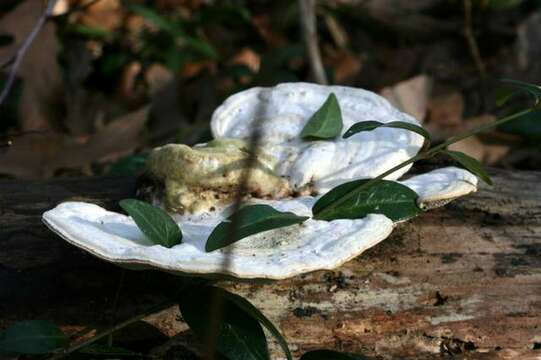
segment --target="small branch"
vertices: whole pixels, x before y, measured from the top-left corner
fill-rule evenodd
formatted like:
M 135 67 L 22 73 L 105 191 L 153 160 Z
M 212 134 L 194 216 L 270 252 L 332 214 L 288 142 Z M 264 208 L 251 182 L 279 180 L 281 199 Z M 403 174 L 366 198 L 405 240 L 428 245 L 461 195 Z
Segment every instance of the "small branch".
M 12 63 L 12 66 L 5 85 L 0 95 L 0 106 L 3 103 L 9 94 L 15 80 L 18 70 L 27 51 L 45 24 L 47 20 L 52 13 L 57 0 L 48 0 L 47 7 L 30 33 L 16 52 L 13 57 L 0 66 L 2 68 Z
M 303 36 L 307 52 L 312 73 L 316 82 L 327 86 L 328 82 L 322 62 L 321 56 L 318 44 L 316 13 L 316 0 L 299 0 L 299 4 L 302 30 L 303 32 Z
M 471 55 L 482 79 L 486 77 L 486 68 L 484 63 L 481 57 L 477 41 L 474 36 L 472 22 L 472 4 L 471 0 L 463 0 L 464 8 L 464 35 L 467 41 L 470 51 Z
M 87 340 L 80 343 L 74 345 L 52 356 L 47 360 L 56 360 L 61 359 L 85 347 L 90 345 L 103 338 L 131 324 L 141 320 L 148 316 L 165 309 L 171 307 L 175 303 L 169 301 L 162 303 L 158 304 L 152 307 L 143 313 L 135 316 L 110 328 L 107 330 Z

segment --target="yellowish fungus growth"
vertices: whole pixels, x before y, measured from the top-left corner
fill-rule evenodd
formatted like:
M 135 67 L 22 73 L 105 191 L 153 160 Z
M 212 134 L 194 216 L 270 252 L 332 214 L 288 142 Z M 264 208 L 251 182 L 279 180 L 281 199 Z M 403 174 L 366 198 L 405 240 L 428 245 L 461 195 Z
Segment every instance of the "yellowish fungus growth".
M 186 145 L 176 144 L 170 144 L 154 149 L 150 155 L 147 164 L 148 169 L 153 176 L 164 183 L 165 191 L 164 205 L 168 211 L 180 213 L 199 213 L 205 211 L 212 211 L 217 206 L 224 205 L 233 201 L 239 189 L 242 179 L 248 171 L 247 166 L 253 162 L 246 185 L 246 192 L 254 197 L 278 199 L 287 196 L 290 192 L 287 180 L 277 175 L 274 170 L 275 162 L 273 158 L 258 149 L 254 160 L 250 162 L 250 155 L 247 144 L 243 141 L 234 139 L 220 139 L 201 146 L 190 147 Z

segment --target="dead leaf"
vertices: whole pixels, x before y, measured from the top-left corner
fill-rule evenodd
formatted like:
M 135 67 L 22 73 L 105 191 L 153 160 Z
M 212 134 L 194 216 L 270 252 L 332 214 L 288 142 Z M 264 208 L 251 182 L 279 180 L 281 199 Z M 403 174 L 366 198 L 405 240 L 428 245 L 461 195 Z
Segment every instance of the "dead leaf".
M 48 22 L 43 27 L 28 50 L 21 64 L 18 74 L 24 81 L 22 94 L 18 104 L 19 122 L 19 129 L 23 131 L 34 130 L 46 130 L 51 128 L 51 120 L 53 108 L 52 104 L 56 103 L 62 88 L 62 84 L 59 67 L 57 63 L 57 56 L 59 49 L 55 33 L 55 26 L 53 22 Z M 9 46 L 0 47 L 0 59 L 9 59 L 21 45 L 33 28 L 43 11 L 43 5 L 41 1 L 31 0 L 26 0 L 4 16 L 0 24 L 0 32 L 12 35 L 15 41 Z
M 145 96 L 140 86 L 138 87 L 138 83 L 137 79 L 141 73 L 142 69 L 141 63 L 137 61 L 134 61 L 124 66 L 120 82 L 120 86 L 119 91 L 122 98 L 132 101 L 136 101 L 141 98 Z
M 192 78 L 201 75 L 206 69 L 212 73 L 216 71 L 216 65 L 214 61 L 208 60 L 210 61 L 204 61 L 188 63 L 184 64 L 181 70 L 181 76 L 185 78 Z
M 380 94 L 393 104 L 397 108 L 411 115 L 422 123 L 426 115 L 427 111 L 428 100 L 432 89 L 432 79 L 425 75 L 420 75 L 401 82 L 391 87 L 387 87 L 381 90 Z
M 47 178 L 53 176 L 58 169 L 80 169 L 95 162 L 115 160 L 131 153 L 138 147 L 141 141 L 140 136 L 148 117 L 148 105 L 139 110 L 129 113 L 110 122 L 99 132 L 91 136 L 73 137 L 49 131 L 38 133 L 31 133 L 13 139 L 13 144 L 6 152 L 0 155 L 0 172 L 20 178 Z
M 287 45 L 288 41 L 283 35 L 276 33 L 273 29 L 271 25 L 270 17 L 267 15 L 258 15 L 252 17 L 252 22 L 261 37 L 267 42 L 270 47 L 281 47 Z
M 260 67 L 261 63 L 261 58 L 256 52 L 249 48 L 243 48 L 231 59 L 230 63 L 237 65 L 243 65 L 247 67 L 251 72 L 255 73 L 259 72 Z
M 326 55 L 325 58 L 325 64 L 332 68 L 334 71 L 334 79 L 337 84 L 343 84 L 353 80 L 358 75 L 362 68 L 362 64 L 359 56 L 345 49 L 337 49 L 337 50 L 326 47 L 325 50 Z
M 428 123 L 435 127 L 440 128 L 460 127 L 463 121 L 464 103 L 463 96 L 458 92 L 452 92 L 431 98 L 428 106 L 429 110 L 429 116 L 427 122 Z
M 90 27 L 94 27 L 106 30 L 112 32 L 118 29 L 122 25 L 123 19 L 123 8 L 120 0 L 100 0 L 91 3 L 92 4 L 88 6 L 81 12 L 76 14 L 75 21 L 83 25 Z M 81 6 L 88 4 L 92 0 L 81 0 L 79 2 Z
M 476 136 L 474 136 L 465 139 L 459 142 L 453 144 L 449 146 L 449 150 L 463 152 L 472 157 L 482 162 L 485 154 L 484 145 Z
M 153 95 L 158 91 L 174 80 L 174 76 L 173 72 L 166 67 L 158 63 L 156 63 L 149 66 L 145 73 L 145 81 L 149 89 L 150 94 Z
M 483 163 L 489 165 L 494 165 L 503 159 L 510 151 L 510 146 L 498 144 L 484 144 L 476 135 L 451 145 L 448 148 L 453 151 L 460 151 L 465 153 Z

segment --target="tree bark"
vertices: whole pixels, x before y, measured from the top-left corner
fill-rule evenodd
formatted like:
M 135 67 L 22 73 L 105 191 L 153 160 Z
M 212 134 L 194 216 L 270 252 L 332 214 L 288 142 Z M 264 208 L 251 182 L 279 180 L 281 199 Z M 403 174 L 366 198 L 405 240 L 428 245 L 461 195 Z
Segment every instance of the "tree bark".
M 254 282 L 222 281 L 220 285 L 244 296 L 267 315 L 282 331 L 297 356 L 311 349 L 326 348 L 354 352 L 386 359 L 431 359 L 441 355 L 454 355 L 460 359 L 539 359 L 541 352 L 541 173 L 492 170 L 495 187 L 482 186 L 480 191 L 398 226 L 388 239 L 334 271 L 321 271 L 278 282 Z M 135 188 L 134 178 L 113 178 L 60 179 L 44 182 L 0 181 L 0 327 L 25 319 L 48 319 L 60 324 L 67 333 L 74 334 L 87 327 L 103 329 L 163 300 L 166 292 L 181 279 L 158 271 L 124 271 L 69 245 L 46 229 L 40 219 L 42 212 L 65 200 L 85 200 L 113 209 L 119 200 L 133 195 Z M 169 356 L 180 347 L 191 347 L 195 341 L 174 307 L 116 334 L 115 344 L 135 343 L 156 346 L 155 354 Z M 273 358 L 282 358 L 279 348 L 271 341 Z M 119 291 L 119 280 L 123 271 L 125 276 Z M 113 305 L 118 290 L 118 305 Z

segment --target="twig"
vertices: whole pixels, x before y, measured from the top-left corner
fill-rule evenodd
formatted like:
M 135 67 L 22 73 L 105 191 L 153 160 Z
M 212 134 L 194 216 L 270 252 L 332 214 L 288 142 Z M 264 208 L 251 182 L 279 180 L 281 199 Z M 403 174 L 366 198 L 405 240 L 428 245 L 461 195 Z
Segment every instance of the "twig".
M 116 290 L 113 302 L 113 306 L 111 320 L 111 326 L 113 326 L 116 321 L 116 317 L 120 295 L 123 285 L 125 277 L 126 270 L 121 268 L 121 272 L 118 286 Z M 113 334 L 111 333 L 108 337 L 107 341 L 109 346 L 113 346 Z
M 249 141 L 249 156 L 245 163 L 245 167 L 242 172 L 239 187 L 235 195 L 235 201 L 233 205 L 233 214 L 231 218 L 231 225 L 228 230 L 226 243 L 231 243 L 239 229 L 239 221 L 238 212 L 242 206 L 245 195 L 248 193 L 248 183 L 251 172 L 257 162 L 257 150 L 262 137 L 259 125 L 264 120 L 265 106 L 263 102 L 261 102 L 255 114 Z M 213 360 L 217 345 L 217 341 L 219 334 L 219 325 L 223 316 L 223 299 L 216 295 L 211 301 L 209 312 L 209 318 L 208 331 L 205 343 L 207 351 L 205 355 L 204 359 L 209 360 Z M 231 246 L 223 248 L 224 256 L 221 266 L 223 272 L 227 274 L 232 262 Z
M 171 301 L 167 301 L 156 305 L 150 308 L 142 314 L 139 314 L 122 322 L 95 336 L 87 340 L 72 346 L 52 356 L 47 360 L 58 360 L 63 358 L 85 347 L 90 345 L 103 338 L 133 323 L 141 320 L 148 316 L 153 314 L 157 312 L 168 308 L 175 304 Z
M 316 0 L 299 0 L 300 14 L 304 40 L 308 55 L 310 65 L 314 78 L 317 83 L 327 85 L 328 83 L 327 77 L 322 62 L 318 42 L 316 16 Z
M 484 63 L 481 57 L 480 52 L 477 41 L 474 36 L 472 22 L 472 5 L 471 0 L 463 0 L 464 8 L 464 35 L 467 41 L 470 51 L 471 55 L 482 79 L 486 77 L 486 68 Z
M 0 106 L 4 102 L 10 92 L 16 77 L 18 70 L 27 51 L 45 24 L 47 20 L 52 13 L 57 0 L 48 0 L 47 7 L 30 33 L 16 52 L 14 56 L 3 64 L 2 69 L 7 64 L 13 63 L 5 85 L 0 95 Z

